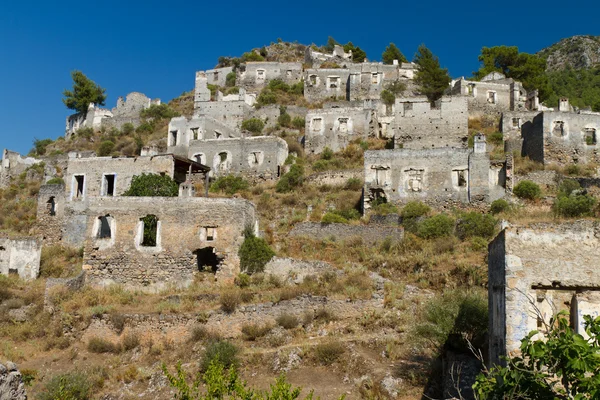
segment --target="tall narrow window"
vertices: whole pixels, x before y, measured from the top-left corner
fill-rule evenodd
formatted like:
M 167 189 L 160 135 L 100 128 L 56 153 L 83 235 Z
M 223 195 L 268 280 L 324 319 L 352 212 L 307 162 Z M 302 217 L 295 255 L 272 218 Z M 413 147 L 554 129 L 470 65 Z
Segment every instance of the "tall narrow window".
M 74 178 L 75 188 L 75 192 L 74 194 L 76 198 L 79 198 L 83 197 L 84 189 L 84 185 L 85 179 L 84 175 L 75 175 Z
M 154 215 L 148 215 L 140 219 L 143 224 L 143 238 L 140 246 L 150 247 L 154 247 L 157 245 L 158 223 L 158 218 Z
M 51 216 L 55 216 L 56 214 L 56 208 L 55 197 L 53 196 L 51 196 L 47 202 L 47 214 Z
M 172 131 L 171 132 L 171 145 L 173 146 L 177 146 L 178 143 L 177 142 L 178 131 L 176 130 Z
M 116 177 L 115 174 L 107 174 L 103 175 L 103 196 L 114 196 L 115 194 L 115 181 Z
M 97 234 L 97 238 L 102 239 L 111 238 L 110 215 L 108 215 L 104 216 L 98 217 L 99 221 L 99 225 Z
M 195 128 L 191 128 L 192 136 L 192 140 L 198 140 L 200 139 L 198 135 L 199 128 L 197 127 L 193 127 Z

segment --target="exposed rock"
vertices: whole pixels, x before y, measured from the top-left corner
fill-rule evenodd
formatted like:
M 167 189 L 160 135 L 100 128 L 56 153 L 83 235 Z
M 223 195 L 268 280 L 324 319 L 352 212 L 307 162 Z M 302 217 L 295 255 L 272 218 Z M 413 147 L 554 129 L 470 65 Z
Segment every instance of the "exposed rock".
M 0 364 L 0 400 L 26 400 L 27 396 L 21 374 L 18 370 L 16 364 L 7 361 L 6 366 Z
M 8 315 L 13 321 L 18 322 L 24 322 L 28 320 L 30 316 L 30 311 L 35 307 L 34 303 L 29 305 L 25 306 L 15 309 L 8 311 Z
M 402 380 L 399 378 L 395 378 L 388 374 L 382 379 L 381 383 L 381 387 L 384 392 L 391 398 L 397 398 L 401 387 Z
M 555 44 L 538 52 L 538 55 L 547 58 L 547 71 L 554 71 L 563 69 L 568 66 L 576 69 L 585 68 L 589 68 L 600 65 L 600 36 L 573 36 L 562 40 Z

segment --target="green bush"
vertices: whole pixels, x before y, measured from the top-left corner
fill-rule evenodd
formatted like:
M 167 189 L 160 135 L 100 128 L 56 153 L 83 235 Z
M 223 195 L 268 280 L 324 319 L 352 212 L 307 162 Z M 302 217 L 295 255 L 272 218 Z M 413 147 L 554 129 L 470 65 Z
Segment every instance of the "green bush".
M 464 292 L 457 290 L 443 292 L 444 293 L 435 297 L 426 304 L 424 312 L 424 321 L 415 326 L 415 336 L 433 343 L 437 349 L 446 348 L 469 352 L 467 339 L 477 348 L 483 348 L 488 326 L 487 294 L 483 291 Z
M 326 160 L 330 160 L 333 158 L 334 154 L 333 149 L 332 151 L 329 147 L 325 147 L 323 150 L 323 152 L 321 154 L 321 159 Z
M 222 309 L 225 313 L 229 314 L 233 313 L 241 302 L 241 296 L 238 290 L 226 290 L 221 293 L 219 299 L 220 304 Z
M 279 315 L 276 319 L 277 324 L 286 329 L 292 329 L 299 325 L 299 319 L 295 315 L 287 313 L 286 313 Z
M 349 178 L 346 182 L 344 186 L 345 191 L 346 190 L 350 190 L 355 191 L 360 190 L 363 188 L 363 184 L 361 180 L 358 178 Z
M 130 187 L 122 196 L 131 196 L 146 197 L 150 196 L 177 197 L 179 190 L 178 184 L 170 177 L 167 175 L 163 175 L 148 173 L 150 174 L 142 173 L 142 175 L 135 175 L 132 179 Z
M 391 92 L 388 90 L 386 89 L 381 92 L 381 99 L 384 104 L 389 105 L 393 105 L 395 102 L 395 95 Z
M 140 116 L 143 118 L 166 119 L 169 119 L 180 116 L 178 112 L 174 110 L 166 103 L 158 104 L 153 104 L 149 107 L 141 111 Z
M 541 197 L 541 190 L 539 186 L 535 183 L 529 180 L 523 180 L 516 185 L 513 190 L 514 194 L 518 197 L 523 199 L 532 200 L 537 199 Z
M 277 98 L 276 94 L 271 91 L 267 88 L 266 88 L 261 91 L 256 101 L 256 105 L 260 108 L 262 106 L 270 104 L 274 104 L 277 103 Z
M 290 171 L 282 176 L 278 182 L 276 186 L 276 191 L 282 193 L 290 192 L 295 188 L 302 185 L 303 180 L 304 176 L 304 170 L 302 166 L 298 164 L 295 164 L 290 167 Z
M 97 155 L 101 157 L 110 155 L 110 154 L 113 150 L 115 146 L 115 143 L 111 141 L 104 141 L 100 143 L 100 144 L 97 151 Z
M 239 350 L 236 346 L 229 342 L 224 340 L 217 340 L 219 341 L 214 341 L 208 344 L 203 354 L 200 367 L 202 371 L 206 371 L 211 363 L 216 360 L 223 364 L 226 368 L 235 367 L 239 364 L 238 356 Z
M 246 229 L 245 233 L 245 238 L 239 250 L 238 255 L 240 259 L 240 269 L 244 272 L 250 274 L 261 272 L 263 272 L 265 266 L 275 254 L 275 253 L 264 239 L 256 237 L 251 231 L 250 229 Z
M 576 180 L 566 179 L 559 186 L 559 191 L 556 199 L 553 205 L 553 212 L 557 215 L 567 217 L 572 217 L 589 216 L 593 214 L 593 210 L 596 204 L 596 199 L 592 196 L 581 190 L 580 184 Z
M 305 118 L 301 117 L 294 117 L 292 121 L 292 126 L 297 129 L 301 129 L 305 128 Z
M 269 324 L 262 325 L 255 323 L 243 324 L 241 330 L 246 340 L 255 341 L 256 339 L 264 336 L 270 332 L 272 328 Z
M 264 123 L 261 119 L 255 118 L 249 118 L 251 119 L 244 120 L 241 125 L 242 129 L 256 134 L 261 133 L 264 128 L 265 124 Z
M 91 399 L 93 386 L 86 375 L 82 373 L 68 373 L 52 377 L 43 390 L 38 396 L 38 400 L 86 400 Z
M 335 340 L 326 342 L 320 344 L 315 347 L 315 354 L 318 361 L 323 365 L 331 365 L 336 361 L 344 354 L 345 350 L 345 346 L 340 342 Z
M 509 203 L 506 200 L 502 199 L 498 199 L 494 201 L 493 201 L 490 206 L 490 212 L 493 214 L 497 214 L 508 211 L 511 207 Z
M 290 127 L 292 122 L 292 119 L 290 115 L 286 113 L 282 113 L 278 118 L 278 122 L 280 126 L 285 127 Z
M 348 220 L 340 215 L 332 212 L 327 212 L 322 218 L 321 222 L 324 223 L 344 223 L 344 224 L 348 223 Z
M 134 333 L 127 333 L 123 339 L 122 344 L 122 348 L 126 351 L 132 350 L 136 348 L 140 345 L 140 340 L 138 335 Z
M 128 122 L 128 123 L 123 124 L 122 128 L 121 126 L 121 131 L 124 135 L 128 135 L 134 132 L 135 128 L 133 124 Z
M 249 275 L 244 273 L 240 273 L 235 279 L 234 281 L 235 285 L 239 286 L 240 288 L 244 288 L 249 286 L 251 282 L 250 276 Z
M 217 178 L 211 185 L 210 188 L 210 192 L 223 192 L 228 195 L 232 195 L 238 192 L 249 189 L 249 182 L 243 178 L 238 176 L 230 175 L 226 176 Z
M 573 179 L 564 179 L 560 184 L 558 188 L 558 194 L 567 196 L 571 195 L 574 191 L 581 189 L 579 182 Z
M 260 55 L 260 54 L 253 51 L 249 52 L 247 52 L 242 54 L 241 58 L 241 62 L 246 62 L 251 61 L 257 62 L 264 61 L 264 57 Z
M 491 214 L 483 214 L 476 212 L 469 212 L 461 215 L 456 226 L 456 232 L 458 237 L 463 240 L 467 238 L 476 236 L 486 238 L 492 237 L 495 231 L 496 220 Z
M 39 139 L 35 138 L 33 143 L 34 147 L 33 148 L 30 152 L 31 155 L 36 156 L 45 155 L 47 146 L 53 143 L 53 139 Z
M 503 143 L 503 133 L 501 132 L 496 132 L 492 133 L 487 136 L 487 140 L 488 142 L 497 146 L 504 144 Z
M 398 214 L 399 211 L 397 207 L 390 203 L 386 203 L 385 202 L 376 204 L 372 207 L 372 211 L 376 214 L 380 215 L 397 214 Z
M 64 186 L 64 181 L 62 178 L 58 177 L 54 177 L 47 181 L 46 184 L 51 185 L 56 185 L 63 184 Z
M 428 218 L 420 222 L 417 226 L 417 235 L 422 238 L 429 239 L 443 237 L 452 235 L 454 228 L 454 220 L 449 216 L 445 214 L 439 214 Z
M 406 204 L 402 209 L 400 214 L 403 219 L 409 219 L 421 217 L 427 215 L 431 211 L 430 207 L 423 203 L 418 201 L 411 201 Z
M 229 87 L 234 87 L 236 84 L 236 73 L 237 72 L 233 71 L 229 73 L 228 73 L 226 77 L 226 86 Z

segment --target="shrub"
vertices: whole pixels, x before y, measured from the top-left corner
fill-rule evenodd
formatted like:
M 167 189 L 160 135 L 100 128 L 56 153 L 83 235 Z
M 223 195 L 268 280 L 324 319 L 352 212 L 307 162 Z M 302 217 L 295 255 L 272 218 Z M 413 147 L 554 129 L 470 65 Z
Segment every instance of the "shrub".
M 386 89 L 381 92 L 381 99 L 384 104 L 389 105 L 393 105 L 395 102 L 395 95 L 391 92 L 388 90 Z
M 167 103 L 162 103 L 158 105 L 157 104 L 153 104 L 149 107 L 141 111 L 140 116 L 143 118 L 166 119 L 169 119 L 180 116 L 178 112 L 172 109 Z
M 403 208 L 400 214 L 403 219 L 408 219 L 421 217 L 426 215 L 431 211 L 430 207 L 425 204 L 418 201 L 411 201 L 406 204 Z
M 163 175 L 148 173 L 150 174 L 142 173 L 142 175 L 135 175 L 132 179 L 130 187 L 122 196 L 140 196 L 144 197 L 149 196 L 177 197 L 179 192 L 179 188 L 177 183 L 172 178 L 167 175 Z
M 63 184 L 64 186 L 64 181 L 62 178 L 58 177 L 54 177 L 47 181 L 46 184 L 50 185 L 54 185 Z
M 581 187 L 578 181 L 571 179 L 564 179 L 560 184 L 558 188 L 559 195 L 563 195 L 567 196 L 571 195 L 574 191 L 581 189 Z
M 120 334 L 123 330 L 125 326 L 126 318 L 123 314 L 115 313 L 111 313 L 110 318 L 111 322 L 116 332 Z
M 256 339 L 264 336 L 270 332 L 272 328 L 270 325 L 264 324 L 266 325 L 261 325 L 257 323 L 243 324 L 241 330 L 246 340 L 255 341 Z
M 205 340 L 215 340 L 219 337 L 212 332 L 204 325 L 196 325 L 191 328 L 189 342 L 197 342 Z
M 513 190 L 514 194 L 518 197 L 523 199 L 532 200 L 537 199 L 541 197 L 541 190 L 539 186 L 535 183 L 529 180 L 523 180 L 516 185 Z
M 114 344 L 111 342 L 101 338 L 97 337 L 92 337 L 88 343 L 88 351 L 95 353 L 119 353 L 121 349 L 119 345 Z
M 282 113 L 278 118 L 278 122 L 280 126 L 285 127 L 290 127 L 292 122 L 292 119 L 290 115 L 286 113 Z
M 122 343 L 122 347 L 124 351 L 127 351 L 132 350 L 136 348 L 140 345 L 140 340 L 138 335 L 134 333 L 129 333 L 123 338 Z
M 471 237 L 477 236 L 487 238 L 493 236 L 495 230 L 496 220 L 491 214 L 483 214 L 476 212 L 469 212 L 462 215 L 461 216 L 457 224 L 456 229 L 457 236 L 462 240 Z
M 239 350 L 236 346 L 229 342 L 224 340 L 218 340 L 208 344 L 203 354 L 200 367 L 202 371 L 206 371 L 213 360 L 217 360 L 227 368 L 237 366 L 239 362 L 237 357 L 238 357 Z
M 34 147 L 33 148 L 30 152 L 32 155 L 36 155 L 40 156 L 41 155 L 45 155 L 47 146 L 53 143 L 53 139 L 39 139 L 35 138 L 33 143 Z
M 103 141 L 99 146 L 97 151 L 97 155 L 102 157 L 103 156 L 108 156 L 113 150 L 115 145 L 114 142 L 110 141 Z
M 286 313 L 279 315 L 276 319 L 277 324 L 285 329 L 292 329 L 299 325 L 299 320 L 295 315 L 287 313 Z
M 341 342 L 337 341 L 330 341 L 319 344 L 315 348 L 315 354 L 319 362 L 324 365 L 331 365 L 340 358 L 345 351 L 345 346 Z
M 503 144 L 503 133 L 501 132 L 496 132 L 489 134 L 487 137 L 487 141 L 492 144 L 497 145 L 497 146 Z
M 321 154 L 321 159 L 326 160 L 330 160 L 333 158 L 334 154 L 334 153 L 329 147 L 325 147 L 322 153 Z
M 454 227 L 454 220 L 446 214 L 439 214 L 428 218 L 419 223 L 417 227 L 417 236 L 428 239 L 441 237 L 453 235 L 452 234 Z
M 264 57 L 259 54 L 259 53 L 252 51 L 248 52 L 246 52 L 242 54 L 241 58 L 241 62 L 254 61 L 264 61 Z
M 245 238 L 239 250 L 238 255 L 240 259 L 240 266 L 241 270 L 250 275 L 256 273 L 263 272 L 265 266 L 275 254 L 275 253 L 264 239 L 255 236 L 250 229 L 246 229 L 245 233 Z
M 221 293 L 219 299 L 220 304 L 223 311 L 227 313 L 233 313 L 241 302 L 241 297 L 239 291 L 235 290 L 228 290 Z
M 490 212 L 493 214 L 498 214 L 510 210 L 510 205 L 506 200 L 502 199 L 498 199 L 494 201 L 493 201 L 490 206 Z
M 327 212 L 322 218 L 321 222 L 324 223 L 344 223 L 344 224 L 348 223 L 348 220 L 340 215 L 332 212 Z
M 68 373 L 65 374 L 54 376 L 45 386 L 44 390 L 39 394 L 38 399 L 41 400 L 86 400 L 91 399 L 93 386 L 90 382 L 85 374 L 81 373 Z
M 292 126 L 297 129 L 301 129 L 305 128 L 305 118 L 301 117 L 294 117 L 292 121 Z
M 242 130 L 246 130 L 251 132 L 257 134 L 261 133 L 264 128 L 265 124 L 264 123 L 261 119 L 255 118 L 251 118 L 243 121 L 241 126 Z
M 273 104 L 277 103 L 277 98 L 276 94 L 270 91 L 270 90 L 266 88 L 261 91 L 261 92 L 258 97 L 256 102 L 256 106 L 259 108 L 264 105 Z
M 236 84 L 236 73 L 237 72 L 233 71 L 229 73 L 228 73 L 226 77 L 226 86 L 229 87 L 234 87 Z
M 344 186 L 345 191 L 346 190 L 351 190 L 355 191 L 357 190 L 361 190 L 363 186 L 362 181 L 358 178 L 349 178 L 346 182 Z
M 303 167 L 297 164 L 295 164 L 290 167 L 290 171 L 282 176 L 278 182 L 277 181 L 276 190 L 277 192 L 284 193 L 289 192 L 302 184 L 304 176 L 304 171 Z
M 232 195 L 238 192 L 249 189 L 249 182 L 242 177 L 231 175 L 226 175 L 228 176 L 220 177 L 213 182 L 210 187 L 210 192 L 218 192 L 218 191 L 226 193 L 228 195 Z
M 244 273 L 240 273 L 235 279 L 234 281 L 235 285 L 239 286 L 240 288 L 244 288 L 249 286 L 251 282 L 250 281 L 250 277 L 248 274 Z
M 553 210 L 555 214 L 566 217 L 575 217 L 592 215 L 592 212 L 596 203 L 596 199 L 592 196 L 585 193 L 579 194 L 575 192 L 569 195 L 560 194 L 556 199 L 553 205 Z
M 129 122 L 122 125 L 121 130 L 124 135 L 128 135 L 134 132 L 135 128 L 133 124 Z
M 372 207 L 372 211 L 376 214 L 380 215 L 397 214 L 398 212 L 398 208 L 394 205 L 390 203 L 387 203 L 383 202 L 385 203 L 380 203 L 375 205 Z

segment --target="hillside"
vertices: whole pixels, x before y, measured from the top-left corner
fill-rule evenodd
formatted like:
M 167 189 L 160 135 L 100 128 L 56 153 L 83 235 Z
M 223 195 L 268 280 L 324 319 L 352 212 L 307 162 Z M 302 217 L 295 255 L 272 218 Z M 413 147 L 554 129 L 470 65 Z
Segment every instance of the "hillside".
M 548 72 L 562 70 L 568 67 L 576 69 L 585 69 L 600 66 L 600 36 L 573 36 L 562 40 L 548 47 L 541 50 L 537 54 L 547 60 L 547 65 L 546 69 Z

